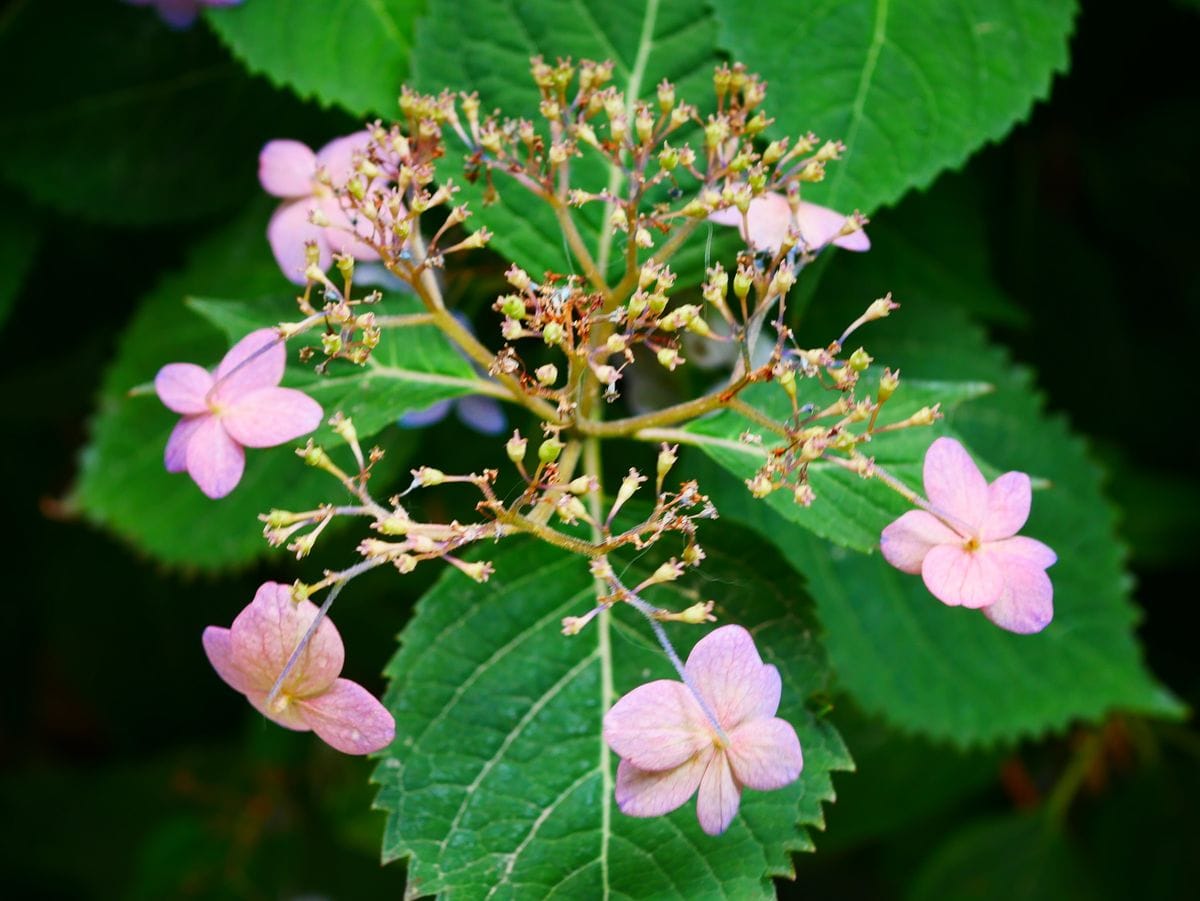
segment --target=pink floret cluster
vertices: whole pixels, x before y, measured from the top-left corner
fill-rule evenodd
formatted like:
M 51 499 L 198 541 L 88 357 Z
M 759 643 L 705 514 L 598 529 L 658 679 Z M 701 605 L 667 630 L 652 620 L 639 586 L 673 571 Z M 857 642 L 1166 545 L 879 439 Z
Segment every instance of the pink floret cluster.
M 269 694 L 318 612 L 317 606 L 306 600 L 294 602 L 289 585 L 268 582 L 261 585 L 252 601 L 234 620 L 230 629 L 210 625 L 203 633 L 203 646 L 210 662 L 223 680 L 246 697 L 259 712 L 287 729 L 313 732 L 336 750 L 349 754 L 369 754 L 385 748 L 395 737 L 395 724 L 390 712 L 360 684 L 340 677 L 344 659 L 344 646 L 337 630 L 328 618 L 323 618 L 273 699 Z
M 748 630 L 731 624 L 717 629 L 696 643 L 683 668 L 707 710 L 684 682 L 662 679 L 640 686 L 622 697 L 605 715 L 603 733 L 611 749 L 621 757 L 616 778 L 616 799 L 621 812 L 636 817 L 652 817 L 670 813 L 698 793 L 696 812 L 703 831 L 714 836 L 727 830 L 739 808 L 742 789 L 769 790 L 782 788 L 799 778 L 803 764 L 800 742 L 792 725 L 776 716 L 781 696 L 781 680 L 776 667 L 763 663 Z

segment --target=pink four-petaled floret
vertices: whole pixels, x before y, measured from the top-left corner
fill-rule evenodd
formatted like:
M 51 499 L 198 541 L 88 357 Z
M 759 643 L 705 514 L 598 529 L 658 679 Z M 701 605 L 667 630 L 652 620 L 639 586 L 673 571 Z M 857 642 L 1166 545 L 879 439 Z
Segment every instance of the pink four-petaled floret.
M 781 697 L 781 679 L 775 666 L 763 664 L 748 630 L 731 624 L 717 629 L 696 643 L 684 667 L 688 677 L 716 720 L 715 725 L 685 683 L 662 679 L 640 686 L 622 697 L 605 715 L 603 733 L 608 744 L 620 758 L 615 789 L 618 806 L 627 815 L 642 817 L 663 815 L 681 806 L 698 790 L 697 813 L 701 828 L 712 836 L 726 831 L 738 809 L 742 787 L 773 791 L 797 780 L 803 765 L 800 743 L 792 725 L 775 716 Z
M 255 708 L 279 725 L 298 731 L 312 731 L 334 748 L 348 754 L 369 754 L 384 748 L 394 739 L 395 721 L 387 709 L 360 684 L 339 677 L 344 663 L 344 646 L 337 630 L 328 618 L 323 619 L 275 697 L 268 705 L 270 691 L 319 610 L 311 601 L 293 602 L 290 585 L 268 582 L 261 585 L 252 601 L 234 620 L 230 629 L 210 625 L 203 633 L 203 645 L 209 660 L 222 679 L 248 699 Z
M 286 366 L 286 350 L 275 329 L 267 328 L 253 331 L 230 349 L 213 374 L 192 363 L 175 363 L 164 366 L 155 377 L 155 389 L 163 404 L 183 416 L 170 435 L 165 452 L 165 468 L 170 472 L 187 471 L 207 497 L 225 497 L 239 482 L 244 469 L 244 447 L 261 448 L 277 445 L 309 433 L 319 426 L 323 415 L 322 407 L 301 391 L 278 387 Z
M 943 436 L 932 443 L 924 458 L 923 479 L 931 510 L 909 511 L 883 530 L 880 546 L 885 560 L 904 572 L 921 575 L 931 593 L 947 605 L 981 609 L 992 622 L 1008 631 L 1025 634 L 1041 631 L 1053 617 L 1053 587 L 1045 570 L 1058 560 L 1053 550 L 1042 542 L 1016 534 L 1027 521 L 1031 506 L 1031 479 L 1023 472 L 1008 472 L 989 484 L 960 442 Z
M 274 255 L 284 275 L 297 284 L 304 284 L 307 266 L 306 243 L 314 242 L 319 252 L 318 266 L 323 270 L 330 265 L 333 253 L 346 253 L 360 260 L 378 260 L 378 254 L 364 242 L 355 238 L 356 231 L 332 186 L 343 186 L 353 175 L 355 154 L 365 152 L 370 140 L 369 132 L 362 131 L 331 141 L 315 154 L 307 145 L 295 140 L 272 140 L 264 146 L 259 156 L 259 177 L 261 185 L 269 194 L 286 199 L 273 215 L 268 225 L 267 236 Z M 371 222 L 364 218 L 359 221 L 357 234 L 369 238 L 372 228 Z M 314 209 L 323 215 L 329 224 L 320 226 L 309 221 Z M 323 169 L 328 183 L 319 177 Z
M 808 249 L 814 251 L 830 243 L 848 250 L 862 252 L 870 249 L 870 240 L 861 228 L 847 235 L 840 234 L 847 220 L 846 216 L 834 210 L 812 203 L 800 201 L 794 214 L 787 197 L 777 192 L 767 192 L 751 200 L 744 219 L 738 207 L 730 207 L 713 213 L 707 218 L 714 223 L 739 227 L 744 240 L 756 250 L 777 253 L 789 229 L 794 227 L 803 239 Z

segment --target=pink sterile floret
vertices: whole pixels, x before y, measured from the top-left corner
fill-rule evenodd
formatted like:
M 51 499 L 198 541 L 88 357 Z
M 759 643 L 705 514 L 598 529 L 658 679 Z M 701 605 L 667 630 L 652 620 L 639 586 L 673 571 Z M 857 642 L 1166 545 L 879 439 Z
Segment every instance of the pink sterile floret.
M 993 623 L 1009 631 L 1025 634 L 1041 631 L 1053 618 L 1053 588 L 1045 570 L 1057 561 L 1054 551 L 1040 541 L 1016 535 L 1028 518 L 1031 505 L 1031 481 L 1023 472 L 1007 472 L 989 485 L 961 443 L 951 438 L 939 438 L 929 448 L 924 459 L 923 478 L 932 513 L 921 510 L 907 512 L 882 531 L 881 552 L 887 561 L 904 572 L 921 575 L 931 593 L 947 605 L 979 608 Z
M 714 223 L 739 227 L 745 241 L 759 251 L 778 252 L 789 229 L 794 227 L 811 251 L 831 243 L 847 250 L 862 252 L 870 249 L 870 242 L 864 230 L 860 229 L 847 235 L 839 234 L 848 219 L 845 215 L 817 204 L 801 201 L 794 215 L 786 196 L 776 192 L 768 192 L 751 200 L 744 221 L 742 214 L 736 207 L 730 207 L 713 213 L 707 218 Z
M 217 7 L 239 5 L 243 0 L 126 0 L 126 2 L 136 5 L 144 6 L 151 5 L 155 7 L 163 21 L 174 28 L 185 28 L 191 25 L 198 16 L 200 8 L 204 6 L 210 6 Z
M 267 236 L 274 255 L 284 275 L 297 284 L 304 284 L 307 266 L 306 243 L 315 242 L 320 254 L 318 266 L 323 270 L 329 267 L 334 253 L 347 253 L 360 260 L 378 260 L 378 254 L 364 242 L 355 238 L 355 229 L 331 186 L 344 186 L 354 173 L 354 154 L 365 152 L 370 137 L 366 130 L 333 140 L 316 153 L 303 143 L 293 140 L 272 140 L 264 146 L 259 156 L 259 176 L 262 187 L 271 195 L 286 199 L 273 215 L 268 225 Z M 318 208 L 330 224 L 326 226 L 316 226 L 308 218 Z M 359 221 L 357 235 L 370 237 L 372 224 L 364 218 Z M 326 180 L 319 177 L 323 169 Z
M 234 619 L 230 629 L 210 625 L 203 633 L 203 647 L 213 667 L 225 682 L 248 698 L 252 705 L 273 721 L 294 731 L 313 731 L 333 748 L 348 754 L 368 754 L 385 748 L 394 739 L 395 725 L 391 715 L 378 700 L 357 683 L 339 677 L 344 661 L 344 646 L 337 630 L 328 618 L 323 619 L 271 704 L 266 704 L 269 693 L 301 639 L 319 611 L 311 601 L 293 602 L 289 585 L 268 582 L 261 585 L 251 603 Z
M 165 452 L 165 467 L 170 472 L 187 471 L 207 497 L 219 498 L 228 494 L 238 484 L 244 469 L 244 447 L 261 448 L 282 444 L 315 430 L 323 417 L 322 407 L 301 391 L 278 387 L 286 365 L 286 349 L 274 329 L 266 328 L 252 332 L 231 348 L 216 369 L 215 375 L 192 363 L 175 363 L 164 366 L 155 377 L 155 390 L 164 405 L 183 416 L 170 435 Z
M 798 779 L 802 768 L 801 746 L 793 726 L 775 716 L 781 696 L 781 679 L 775 667 L 763 664 L 748 630 L 732 624 L 715 630 L 696 644 L 684 665 L 689 678 L 721 727 L 717 730 L 689 689 L 681 681 L 659 680 L 640 686 L 621 698 L 605 715 L 603 733 L 608 745 L 620 756 L 615 791 L 618 807 L 626 814 L 639 817 L 661 816 L 683 805 L 698 789 L 697 814 L 702 829 L 710 835 L 720 834 L 729 826 L 739 807 L 742 787 L 765 791 L 781 788 Z

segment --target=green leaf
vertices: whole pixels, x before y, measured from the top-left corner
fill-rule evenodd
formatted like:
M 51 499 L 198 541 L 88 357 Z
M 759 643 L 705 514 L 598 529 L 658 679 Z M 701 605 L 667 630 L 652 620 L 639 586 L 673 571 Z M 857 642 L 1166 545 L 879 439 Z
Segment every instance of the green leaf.
M 429 13 L 417 26 L 413 77 L 421 90 L 478 90 L 484 111 L 498 107 L 508 116 L 536 119 L 539 96 L 529 74 L 529 57 L 611 60 L 616 64 L 612 83 L 631 100 L 653 96 L 657 82 L 666 77 L 677 85 L 677 95 L 701 106 L 712 96 L 711 68 L 714 63 L 715 24 L 706 6 L 672 0 L 620 0 L 602 5 L 536 0 L 515 7 L 507 0 L 431 0 Z M 487 225 L 495 234 L 490 246 L 539 278 L 544 270 L 579 271 L 567 250 L 552 210 L 510 179 L 496 175 L 501 201 L 487 208 L 482 205 L 483 184 L 464 185 L 461 197 L 472 202 L 472 225 Z M 603 205 L 595 203 L 572 212 L 594 259 L 608 272 L 624 253 L 624 235 L 603 227 Z M 590 151 L 572 164 L 573 186 L 595 191 L 606 187 L 619 188 L 605 163 Z M 709 230 L 700 228 L 672 263 L 684 284 L 702 267 Z M 441 173 L 462 185 L 462 152 L 454 135 L 447 129 L 449 152 Z M 729 230 L 731 237 L 720 235 L 722 241 L 736 241 L 736 230 Z
M 809 482 L 819 500 L 810 508 L 796 504 L 788 490 L 774 491 L 764 502 L 781 516 L 839 544 L 867 553 L 877 547 L 880 530 L 908 508 L 906 501 L 875 480 L 866 480 L 833 463 L 821 459 L 809 465 Z M 782 440 L 731 411 L 723 411 L 689 425 L 685 430 L 696 436 L 700 449 L 743 483 L 754 475 L 765 461 L 764 450 L 782 445 Z M 967 382 L 923 382 L 906 380 L 885 407 L 879 424 L 903 420 L 923 407 L 941 402 L 945 411 L 991 390 L 987 384 Z M 867 449 L 877 462 L 899 477 L 919 477 L 925 449 L 935 436 L 949 433 L 941 423 L 933 428 L 909 428 L 876 436 Z M 780 386 L 752 386 L 741 397 L 781 424 L 791 416 L 791 405 Z M 834 402 L 838 393 L 820 387 L 814 379 L 797 379 L 798 403 L 813 403 L 818 410 Z M 751 443 L 740 439 L 746 432 L 761 439 Z M 722 485 L 723 495 L 731 489 Z M 742 493 L 750 497 L 742 484 Z
M 906 895 L 907 901 L 933 901 L 948 898 L 976 901 L 1087 901 L 1100 896 L 1085 864 L 1056 826 L 1040 816 L 1008 815 L 974 822 L 950 835 L 924 865 Z
M 831 164 L 826 181 L 805 192 L 809 199 L 846 211 L 857 208 L 866 212 L 894 203 L 912 187 L 926 187 L 943 170 L 960 166 L 978 147 L 1002 137 L 1013 125 L 1027 116 L 1033 102 L 1047 97 L 1052 77 L 1068 67 L 1068 43 L 1076 7 L 1073 0 L 986 0 L 966 4 L 944 0 L 918 0 L 900 5 L 886 0 L 781 0 L 755 5 L 752 14 L 738 0 L 713 0 L 721 46 L 771 83 L 766 106 L 776 120 L 775 133 L 796 135 L 812 129 L 825 138 L 840 138 L 849 147 L 841 162 Z M 786 37 L 772 25 L 786 23 Z
M 173 33 L 150 11 L 113 3 L 81 3 L 67 15 L 55 4 L 29 2 L 7 11 L 0 32 L 0 54 L 7 83 L 22 87 L 10 92 L 0 113 L 0 175 L 24 193 L 65 213 L 101 222 L 140 224 L 183 221 L 234 208 L 260 192 L 255 175 L 255 159 L 264 141 L 277 136 L 306 137 L 304 131 L 327 132 L 326 117 L 302 119 L 302 105 L 258 80 L 249 80 L 202 28 Z
M 5 190 L 0 193 L 0 206 L 6 211 L 0 222 L 0 329 L 4 325 L 22 288 L 34 261 L 34 257 L 41 235 L 39 225 L 24 204 Z
M 389 812 L 383 859 L 407 858 L 410 895 L 445 892 L 459 898 L 546 896 L 581 897 L 772 897 L 771 875 L 792 875 L 788 851 L 812 847 L 801 826 L 822 824 L 821 802 L 833 798 L 828 772 L 852 766 L 833 727 L 809 711 L 804 700 L 824 692 L 827 673 L 808 607 L 775 556 L 755 546 L 756 566 L 751 573 L 742 564 L 751 547 L 729 532 L 705 544 L 710 555 L 700 573 L 723 589 L 732 617 L 751 627 L 765 660 L 780 667 L 784 688 L 780 715 L 797 726 L 806 760 L 801 781 L 778 792 L 745 792 L 740 813 L 727 833 L 715 839 L 700 831 L 692 802 L 665 818 L 633 819 L 617 811 L 612 794 L 616 762 L 601 738 L 602 715 L 615 698 L 650 679 L 674 675 L 643 621 L 622 608 L 569 639 L 560 634 L 561 617 L 582 614 L 595 605 L 595 590 L 584 559 L 531 543 L 508 542 L 492 557 L 497 573 L 482 587 L 451 570 L 421 601 L 387 673 L 392 681 L 385 701 L 396 717 L 398 737 L 374 774 L 381 787 L 378 805 Z M 654 603 L 681 609 L 698 599 L 686 581 L 652 589 Z M 683 655 L 704 630 L 680 625 L 671 632 Z
M 80 460 L 80 471 L 70 501 L 91 522 L 111 529 L 134 546 L 164 563 L 214 568 L 246 563 L 268 551 L 256 515 L 273 506 L 307 510 L 341 491 L 329 476 L 304 466 L 288 445 L 248 453 L 244 478 L 231 495 L 217 502 L 206 498 L 185 474 L 168 474 L 163 467 L 163 453 L 168 435 L 178 419 L 152 393 L 130 396 L 130 389 L 147 384 L 164 363 L 179 361 L 216 362 L 230 345 L 221 334 L 185 306 L 184 298 L 191 290 L 215 293 L 238 290 L 253 295 L 280 292 L 281 315 L 295 306 L 288 297 L 292 289 L 280 275 L 263 235 L 267 210 L 259 205 L 193 250 L 182 270 L 167 278 L 146 298 L 126 330 L 101 385 L 89 443 Z M 393 467 L 400 453 L 388 454 Z
M 213 29 L 250 71 L 263 74 L 276 85 L 292 89 L 303 99 L 315 98 L 324 105 L 337 104 L 356 116 L 394 115 L 401 84 L 408 77 L 413 21 L 425 9 L 425 0 L 326 0 L 318 4 L 308 0 L 256 0 L 232 10 L 209 10 L 207 17 Z
M 327 375 L 317 375 L 311 366 L 301 366 L 292 354 L 284 384 L 303 390 L 320 403 L 329 415 L 339 410 L 353 419 L 359 438 L 365 440 L 392 424 L 406 412 L 425 409 L 434 403 L 469 394 L 481 383 L 468 363 L 435 326 L 415 326 L 386 332 L 365 367 L 338 360 Z M 278 324 L 283 308 L 276 302 L 221 301 L 191 297 L 189 307 L 224 331 L 232 342 L 256 328 Z M 420 312 L 425 308 L 412 296 L 397 294 L 371 309 L 379 316 Z M 299 341 L 319 348 L 319 336 L 311 332 Z M 333 433 L 324 426 L 317 440 L 328 440 Z

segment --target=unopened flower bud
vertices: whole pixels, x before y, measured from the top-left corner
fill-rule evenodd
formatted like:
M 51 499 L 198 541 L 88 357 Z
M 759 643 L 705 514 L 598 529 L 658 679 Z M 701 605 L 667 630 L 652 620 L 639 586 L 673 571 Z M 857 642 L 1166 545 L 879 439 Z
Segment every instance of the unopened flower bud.
M 555 322 L 550 322 L 544 326 L 542 334 L 543 340 L 548 346 L 552 346 L 560 344 L 563 340 L 565 336 L 562 326 Z
M 796 485 L 793 491 L 793 499 L 796 504 L 803 507 L 809 507 L 815 499 L 815 494 L 809 484 L 805 482 Z
M 628 340 L 623 334 L 615 333 L 607 339 L 605 346 L 609 353 L 614 354 L 624 353 L 628 346 Z
M 412 471 L 415 481 L 423 487 L 433 487 L 444 483 L 446 477 L 444 472 L 435 468 L 422 466 L 418 469 Z
M 526 314 L 526 307 L 524 299 L 517 295 L 510 294 L 505 296 L 500 299 L 500 312 L 507 317 L 516 320 L 522 320 Z
M 711 600 L 699 602 L 684 610 L 671 616 L 671 620 L 695 625 L 716 621 L 716 617 L 711 613 L 715 603 Z
M 593 478 L 589 476 L 579 476 L 567 484 L 567 491 L 572 494 L 578 496 L 586 494 L 594 488 Z
M 683 574 L 684 567 L 678 562 L 673 559 L 671 561 L 661 564 L 650 577 L 649 577 L 642 583 L 642 587 L 648 587 L 652 585 L 675 581 Z
M 889 369 L 885 369 L 883 374 L 880 378 L 877 397 L 880 403 L 887 401 L 892 396 L 899 385 L 900 377 L 899 371 L 894 372 Z
M 505 447 L 507 456 L 515 464 L 520 464 L 524 459 L 527 449 L 527 440 L 520 435 L 519 431 L 514 430 L 513 436 L 507 441 Z
M 541 463 L 546 464 L 554 462 L 559 456 L 565 444 L 555 436 L 551 436 L 546 438 L 538 448 L 538 457 Z
M 856 371 L 860 373 L 866 371 L 874 359 L 868 355 L 864 348 L 860 347 L 850 355 L 848 360 L 849 366 Z
M 783 157 L 786 152 L 788 142 L 784 139 L 771 142 L 764 151 L 762 157 L 763 163 L 767 165 L 773 165 L 779 161 Z
M 613 385 L 619 379 L 620 375 L 619 371 L 613 366 L 605 364 L 601 364 L 593 367 L 594 373 L 599 381 L 605 385 Z
M 753 278 L 749 268 L 740 265 L 733 279 L 733 287 L 735 295 L 741 300 L 745 299 L 753 282 Z
M 544 364 L 536 369 L 534 375 L 541 386 L 548 387 L 552 385 L 556 382 L 558 375 L 557 367 L 553 364 Z
M 336 333 L 328 333 L 321 336 L 322 349 L 326 356 L 334 357 L 338 355 L 343 348 L 343 343 L 340 334 Z
M 656 470 L 657 478 L 660 484 L 678 460 L 677 454 L 678 445 L 672 446 L 665 444 L 661 445 L 657 459 Z
M 669 347 L 663 347 L 657 352 L 656 356 L 658 363 L 672 372 L 683 360 L 676 349 Z
M 669 144 L 665 143 L 658 155 L 658 160 L 659 164 L 663 170 L 670 171 L 676 168 L 680 161 L 678 149 L 672 148 Z
M 670 82 L 665 79 L 657 85 L 657 98 L 660 110 L 664 115 L 670 112 L 675 102 L 675 88 Z

